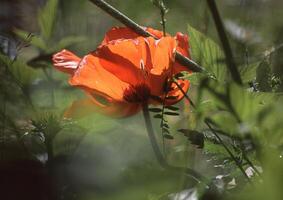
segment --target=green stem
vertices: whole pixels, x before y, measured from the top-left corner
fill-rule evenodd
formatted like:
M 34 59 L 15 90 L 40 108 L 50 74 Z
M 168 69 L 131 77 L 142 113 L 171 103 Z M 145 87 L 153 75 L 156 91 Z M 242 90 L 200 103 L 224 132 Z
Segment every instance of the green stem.
M 228 68 L 234 81 L 239 84 L 242 85 L 242 82 L 240 74 L 238 70 L 235 62 L 233 56 L 231 48 L 229 43 L 228 38 L 225 32 L 222 20 L 219 13 L 216 5 L 215 0 L 207 0 L 207 3 L 214 20 L 219 37 L 222 44 L 222 45 L 226 59 L 225 60 Z

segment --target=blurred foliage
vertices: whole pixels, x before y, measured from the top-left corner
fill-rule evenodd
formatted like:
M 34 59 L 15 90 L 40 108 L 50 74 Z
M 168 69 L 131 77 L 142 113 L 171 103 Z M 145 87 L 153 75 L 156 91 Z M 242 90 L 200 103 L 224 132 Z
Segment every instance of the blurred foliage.
M 161 168 L 157 163 L 146 135 L 143 121 L 141 114 L 125 119 L 112 119 L 96 113 L 82 119 L 65 119 L 62 114 L 74 100 L 84 96 L 81 92 L 68 86 L 66 77 L 51 68 L 51 55 L 65 47 L 82 55 L 95 49 L 109 28 L 118 25 L 116 21 L 85 0 L 81 1 L 54 0 L 34 1 L 27 7 L 37 5 L 37 17 L 30 17 L 30 23 L 15 29 L 13 34 L 7 36 L 7 31 L 0 31 L 6 37 L 1 36 L 0 73 L 1 82 L 0 89 L 0 158 L 1 188 L 1 199 L 12 199 L 19 196 L 23 199 L 111 199 L 168 199 L 172 200 L 213 199 L 282 199 L 283 168 L 282 102 L 283 78 L 282 61 L 282 2 L 278 0 L 237 1 L 233 0 L 217 1 L 244 85 L 240 86 L 232 81 L 224 61 L 224 54 L 219 44 L 213 21 L 204 0 L 150 1 L 129 0 L 125 1 L 108 1 L 114 6 L 142 25 L 162 29 L 160 22 L 160 9 L 166 12 L 166 31 L 173 34 L 180 31 L 188 34 L 192 59 L 205 68 L 207 73 L 198 73 L 184 74 L 183 78 L 191 80 L 191 88 L 188 94 L 195 104 L 189 106 L 185 99 L 176 106 L 156 107 L 150 109 L 155 130 L 164 154 L 168 162 L 175 166 L 184 166 L 192 168 L 205 177 L 208 181 L 199 183 L 182 172 L 178 173 Z M 27 16 L 31 15 L 26 7 L 22 6 L 22 14 Z M 12 0 L 11 4 L 22 4 Z M 153 1 L 159 10 L 152 6 Z

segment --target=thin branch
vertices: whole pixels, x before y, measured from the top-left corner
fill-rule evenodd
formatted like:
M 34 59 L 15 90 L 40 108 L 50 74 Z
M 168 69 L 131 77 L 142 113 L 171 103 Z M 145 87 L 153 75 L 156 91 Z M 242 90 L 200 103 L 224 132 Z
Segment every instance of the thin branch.
M 103 0 L 90 0 L 90 2 L 91 2 L 103 10 L 111 16 L 119 21 L 126 26 L 130 28 L 135 32 L 140 35 L 146 37 L 152 37 L 156 39 L 160 39 L 145 30 L 145 28 L 141 26 L 119 11 L 115 8 L 110 5 Z M 196 72 L 203 72 L 205 71 L 203 68 L 193 61 L 177 52 L 176 51 L 175 59 L 181 64 L 188 67 L 191 71 Z
M 245 176 L 249 183 L 251 183 L 250 179 L 243 168 L 241 164 L 238 160 L 233 154 L 226 144 L 225 144 L 221 138 L 214 130 L 211 126 L 210 124 L 210 120 L 208 118 L 204 120 L 204 121 L 207 126 L 215 136 L 222 145 L 233 160 L 243 174 Z
M 225 32 L 222 20 L 219 13 L 216 5 L 215 0 L 207 0 L 207 3 L 214 20 L 219 37 L 222 44 L 223 49 L 225 54 L 226 59 L 225 59 L 227 66 L 230 71 L 232 77 L 234 81 L 241 85 L 242 83 L 242 81 L 240 75 L 233 57 L 232 51 L 229 43 L 228 38 Z

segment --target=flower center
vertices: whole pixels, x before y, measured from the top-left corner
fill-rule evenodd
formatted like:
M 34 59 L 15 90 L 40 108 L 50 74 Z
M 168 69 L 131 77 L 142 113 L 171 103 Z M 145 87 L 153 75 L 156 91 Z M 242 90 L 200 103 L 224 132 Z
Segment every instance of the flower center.
M 125 90 L 123 96 L 124 100 L 131 103 L 141 103 L 147 101 L 150 96 L 150 91 L 149 87 L 146 84 L 142 83 L 144 84 L 139 84 L 135 86 L 132 86 Z

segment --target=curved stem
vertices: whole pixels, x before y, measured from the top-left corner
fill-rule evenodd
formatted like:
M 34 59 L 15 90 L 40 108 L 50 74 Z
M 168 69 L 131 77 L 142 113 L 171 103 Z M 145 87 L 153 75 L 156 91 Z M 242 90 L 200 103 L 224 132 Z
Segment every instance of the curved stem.
M 208 186 L 207 184 L 209 181 L 204 177 L 200 174 L 194 170 L 190 168 L 178 167 L 169 165 L 165 159 L 164 159 L 163 155 L 160 150 L 159 147 L 158 143 L 155 136 L 152 124 L 150 119 L 150 115 L 148 109 L 148 105 L 147 103 L 143 103 L 142 107 L 143 109 L 143 114 L 147 131 L 149 139 L 155 155 L 158 162 L 163 168 L 182 173 L 182 171 L 187 175 L 194 179 L 195 180 L 199 183 L 202 182 Z

